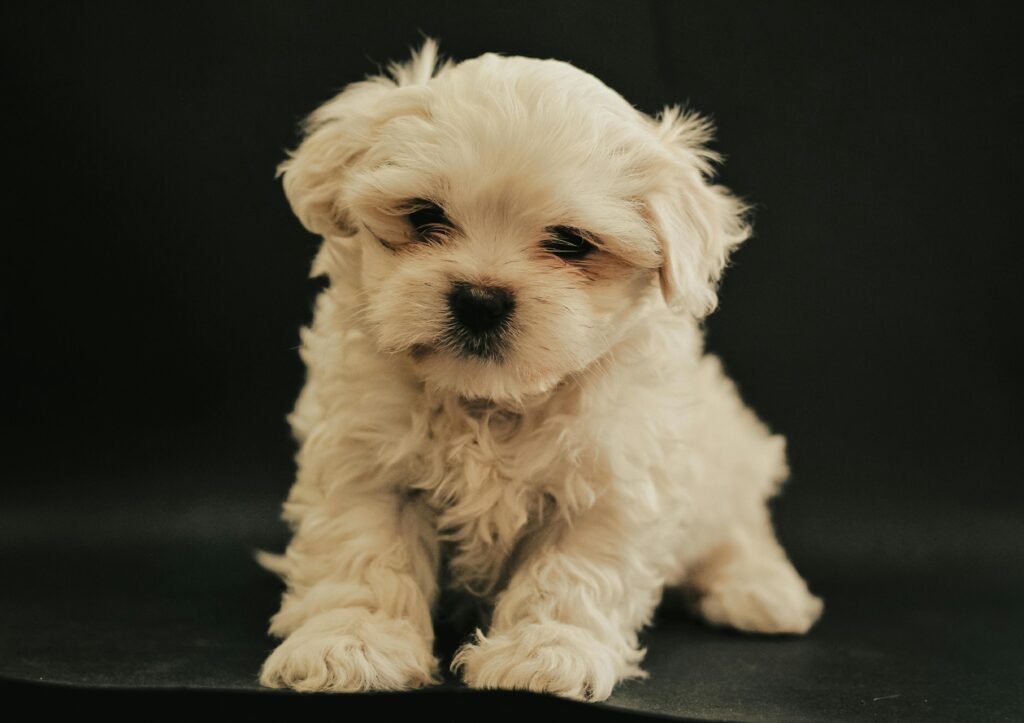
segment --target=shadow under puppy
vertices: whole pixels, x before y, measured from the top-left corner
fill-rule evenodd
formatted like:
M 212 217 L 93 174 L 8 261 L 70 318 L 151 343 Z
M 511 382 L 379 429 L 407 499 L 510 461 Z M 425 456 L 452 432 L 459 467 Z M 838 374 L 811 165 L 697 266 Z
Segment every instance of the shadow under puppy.
M 708 122 L 671 107 L 652 120 L 593 77 L 563 62 L 488 54 L 459 64 L 439 63 L 431 40 L 408 63 L 391 65 L 390 74 L 354 83 L 311 115 L 301 145 L 280 168 L 287 196 L 301 223 L 324 239 L 312 273 L 329 277 L 300 348 L 309 376 L 290 420 L 299 442 L 298 477 L 283 510 L 295 534 L 284 555 L 261 558 L 288 586 L 270 632 L 284 639 L 263 665 L 262 684 L 306 691 L 394 690 L 436 682 L 432 616 L 442 577 L 489 604 L 489 623 L 455 655 L 453 666 L 469 686 L 526 689 L 585 699 L 605 699 L 619 680 L 643 675 L 638 637 L 667 586 L 687 586 L 701 616 L 714 624 L 767 633 L 804 633 L 823 609 L 776 542 L 766 504 L 787 474 L 783 438 L 771 435 L 739 398 L 716 358 L 704 353 L 700 320 L 716 306 L 716 285 L 731 251 L 749 235 L 741 202 L 713 183 Z

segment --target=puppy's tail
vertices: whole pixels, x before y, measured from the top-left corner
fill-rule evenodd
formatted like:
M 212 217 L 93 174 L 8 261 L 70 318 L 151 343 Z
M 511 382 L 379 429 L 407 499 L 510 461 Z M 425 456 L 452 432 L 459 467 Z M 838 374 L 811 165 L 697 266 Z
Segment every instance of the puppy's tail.
M 284 579 L 290 567 L 285 555 L 272 553 L 262 550 L 256 550 L 254 553 L 254 558 L 259 565 L 268 571 Z

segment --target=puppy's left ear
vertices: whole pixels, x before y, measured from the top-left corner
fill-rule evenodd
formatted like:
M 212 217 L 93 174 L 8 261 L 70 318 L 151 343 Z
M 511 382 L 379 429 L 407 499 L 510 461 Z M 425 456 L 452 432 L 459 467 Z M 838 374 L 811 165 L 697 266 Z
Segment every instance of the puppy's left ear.
M 713 184 L 714 164 L 720 158 L 706 147 L 714 132 L 710 122 L 696 114 L 682 112 L 678 107 L 667 107 L 656 120 L 656 132 L 662 145 L 663 156 L 660 183 L 647 199 L 646 208 L 659 240 L 662 256 L 660 279 L 663 293 L 669 307 L 702 319 L 717 307 L 717 285 L 732 251 L 749 236 L 751 230 L 746 220 L 747 206 L 722 186 Z

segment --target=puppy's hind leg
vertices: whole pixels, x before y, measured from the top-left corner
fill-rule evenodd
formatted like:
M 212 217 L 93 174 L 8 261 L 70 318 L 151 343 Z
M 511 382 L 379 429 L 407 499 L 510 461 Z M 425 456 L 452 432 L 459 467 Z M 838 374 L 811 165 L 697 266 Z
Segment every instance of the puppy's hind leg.
M 725 542 L 715 547 L 689 571 L 684 583 L 695 598 L 694 607 L 705 620 L 713 625 L 728 626 L 744 631 L 777 634 L 804 634 L 817 621 L 823 610 L 823 602 L 812 594 L 776 539 L 766 512 L 756 525 L 735 529 Z

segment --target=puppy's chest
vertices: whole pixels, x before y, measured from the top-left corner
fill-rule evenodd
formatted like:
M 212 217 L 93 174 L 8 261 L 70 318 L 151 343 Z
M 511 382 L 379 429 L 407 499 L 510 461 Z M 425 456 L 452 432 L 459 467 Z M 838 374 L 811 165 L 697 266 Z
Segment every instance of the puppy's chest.
M 454 584 L 481 594 L 493 592 L 502 582 L 510 559 L 553 500 L 549 475 L 538 475 L 524 457 L 530 443 L 529 421 L 513 413 L 484 411 L 480 414 L 460 409 L 458 414 L 438 410 L 431 417 L 422 448 L 419 473 L 409 486 L 421 493 L 436 515 L 438 532 L 448 549 L 448 571 Z

